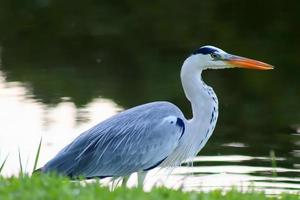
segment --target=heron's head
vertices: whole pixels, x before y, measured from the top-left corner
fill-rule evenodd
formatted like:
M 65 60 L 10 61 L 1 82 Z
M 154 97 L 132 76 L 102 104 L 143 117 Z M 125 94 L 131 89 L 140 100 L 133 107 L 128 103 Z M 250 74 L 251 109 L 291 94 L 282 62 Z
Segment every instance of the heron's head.
M 270 65 L 256 60 L 246 58 L 230 54 L 216 47 L 212 46 L 203 46 L 198 49 L 194 52 L 192 54 L 188 59 L 190 59 L 192 63 L 193 62 L 195 67 L 198 67 L 202 69 L 213 69 L 234 68 L 244 68 L 262 70 L 269 70 L 274 68 Z

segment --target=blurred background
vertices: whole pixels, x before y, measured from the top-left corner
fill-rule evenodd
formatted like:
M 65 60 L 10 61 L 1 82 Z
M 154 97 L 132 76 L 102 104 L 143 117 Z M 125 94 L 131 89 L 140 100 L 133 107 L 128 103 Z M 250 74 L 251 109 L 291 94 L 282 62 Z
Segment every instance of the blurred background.
M 124 109 L 151 101 L 166 100 L 173 102 L 182 109 L 187 117 L 191 118 L 191 107 L 185 97 L 181 86 L 179 72 L 184 59 L 201 46 L 208 44 L 216 46 L 231 53 L 257 59 L 274 65 L 276 69 L 271 71 L 229 70 L 210 70 L 203 74 L 204 80 L 214 88 L 220 103 L 218 124 L 210 140 L 196 159 L 193 167 L 183 167 L 171 177 L 168 186 L 176 187 L 175 178 L 179 178 L 186 189 L 198 189 L 253 184 L 260 188 L 273 192 L 300 189 L 300 65 L 300 28 L 299 24 L 300 12 L 300 2 L 295 0 L 288 3 L 277 0 L 254 0 L 245 2 L 237 0 L 203 1 L 196 0 L 179 3 L 170 0 L 149 2 L 129 0 L 119 1 L 98 1 L 94 0 L 80 1 L 34 0 L 0 0 L 0 163 L 9 154 L 8 160 L 3 172 L 6 175 L 18 174 L 18 149 L 20 149 L 23 164 L 27 166 L 27 171 L 31 171 L 40 138 L 43 137 L 40 167 L 81 132 L 110 116 Z M 276 167 L 271 164 L 270 153 L 272 149 L 276 154 Z

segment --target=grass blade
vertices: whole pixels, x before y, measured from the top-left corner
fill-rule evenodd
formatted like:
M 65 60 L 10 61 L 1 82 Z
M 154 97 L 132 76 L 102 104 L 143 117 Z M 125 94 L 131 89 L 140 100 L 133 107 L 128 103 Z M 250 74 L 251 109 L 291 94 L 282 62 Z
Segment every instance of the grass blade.
M 18 148 L 19 164 L 20 168 L 20 175 L 23 176 L 23 169 L 21 157 L 20 148 Z
M 273 177 L 277 177 L 277 173 L 276 169 L 277 167 L 276 160 L 276 156 L 274 151 L 272 149 L 270 152 L 271 161 L 272 169 L 272 175 Z
M 2 171 L 8 158 L 9 154 L 7 154 L 7 155 L 0 167 L 0 175 Z
M 33 173 L 36 169 L 37 165 L 40 153 L 42 141 L 42 137 L 41 137 L 37 151 L 35 158 L 34 166 L 33 169 Z

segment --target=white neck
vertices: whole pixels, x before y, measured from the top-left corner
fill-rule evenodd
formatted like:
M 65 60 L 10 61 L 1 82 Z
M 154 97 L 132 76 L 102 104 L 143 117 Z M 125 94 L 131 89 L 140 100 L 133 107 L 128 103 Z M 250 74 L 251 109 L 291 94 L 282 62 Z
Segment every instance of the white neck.
M 214 92 L 211 87 L 207 86 L 202 80 L 201 76 L 202 70 L 197 61 L 192 59 L 187 59 L 184 63 L 181 70 L 181 79 L 184 91 L 188 99 L 191 103 L 193 115 L 192 119 L 188 120 L 187 127 L 187 134 L 186 138 L 192 146 L 188 147 L 189 149 L 189 156 L 195 156 L 205 144 L 211 135 L 215 127 L 218 115 L 218 103 L 217 98 Z
M 210 104 L 213 104 L 214 99 L 214 97 L 217 102 L 216 96 L 211 88 L 204 83 L 201 78 L 202 70 L 197 67 L 197 65 L 193 60 L 189 60 L 187 59 L 184 63 L 181 70 L 181 80 L 184 91 L 187 98 L 191 103 L 192 108 L 193 116 L 192 120 L 204 120 L 205 117 L 207 117 L 207 113 L 211 113 L 211 109 Z
M 185 94 L 188 99 L 191 103 L 192 107 L 193 115 L 192 119 L 186 121 L 185 131 L 178 147 L 171 155 L 169 155 L 165 162 L 165 166 L 179 165 L 182 161 L 195 156 L 207 142 L 213 131 L 215 126 L 218 114 L 218 105 L 217 98 L 215 94 L 212 89 L 203 82 L 201 78 L 201 74 L 202 70 L 198 60 L 194 57 L 190 57 L 184 61 L 181 71 L 181 80 Z

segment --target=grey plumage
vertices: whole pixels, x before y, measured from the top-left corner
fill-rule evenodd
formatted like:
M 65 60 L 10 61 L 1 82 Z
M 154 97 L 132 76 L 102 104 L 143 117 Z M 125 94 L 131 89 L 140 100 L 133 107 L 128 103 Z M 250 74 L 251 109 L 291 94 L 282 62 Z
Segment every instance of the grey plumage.
M 122 112 L 98 124 L 80 135 L 71 143 L 63 149 L 41 169 L 44 172 L 55 171 L 60 174 L 69 176 L 73 178 L 83 176 L 87 178 L 98 177 L 115 177 L 129 175 L 134 172 L 151 169 L 159 164 L 171 154 L 177 146 L 184 130 L 184 118 L 182 113 L 175 105 L 168 102 L 154 102 L 132 108 Z

